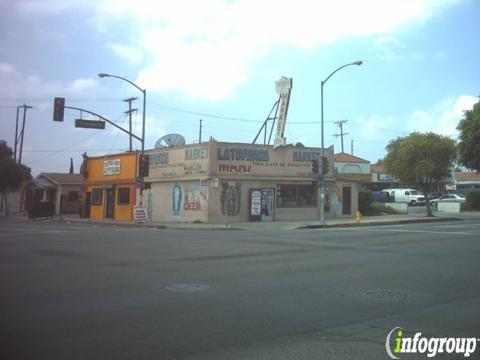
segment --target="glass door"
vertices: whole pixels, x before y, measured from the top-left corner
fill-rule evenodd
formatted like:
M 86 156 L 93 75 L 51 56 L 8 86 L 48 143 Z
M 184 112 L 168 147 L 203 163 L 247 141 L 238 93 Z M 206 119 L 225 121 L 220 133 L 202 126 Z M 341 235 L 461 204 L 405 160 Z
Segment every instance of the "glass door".
M 261 221 L 273 221 L 274 205 L 274 189 L 262 189 L 261 192 Z

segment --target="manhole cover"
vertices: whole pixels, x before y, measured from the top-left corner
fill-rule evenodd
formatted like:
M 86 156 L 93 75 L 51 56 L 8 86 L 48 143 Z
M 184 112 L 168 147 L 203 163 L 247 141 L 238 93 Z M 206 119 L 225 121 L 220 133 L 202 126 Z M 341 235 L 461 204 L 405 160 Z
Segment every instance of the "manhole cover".
M 400 291 L 392 290 L 375 290 L 371 291 L 368 291 L 363 294 L 364 297 L 375 300 L 394 301 L 398 301 L 406 299 L 408 296 L 407 294 Z
M 176 292 L 193 293 L 191 292 L 203 291 L 209 289 L 209 285 L 199 284 L 175 284 L 166 287 L 167 290 Z

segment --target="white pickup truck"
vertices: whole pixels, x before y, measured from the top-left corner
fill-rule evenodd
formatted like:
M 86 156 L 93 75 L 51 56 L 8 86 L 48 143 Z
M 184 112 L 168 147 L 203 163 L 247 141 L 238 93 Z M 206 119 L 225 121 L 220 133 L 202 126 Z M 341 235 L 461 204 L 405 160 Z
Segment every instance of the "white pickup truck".
M 425 196 L 414 189 L 386 189 L 381 191 L 387 194 L 391 202 L 407 203 L 412 206 L 421 205 L 425 205 L 426 201 Z

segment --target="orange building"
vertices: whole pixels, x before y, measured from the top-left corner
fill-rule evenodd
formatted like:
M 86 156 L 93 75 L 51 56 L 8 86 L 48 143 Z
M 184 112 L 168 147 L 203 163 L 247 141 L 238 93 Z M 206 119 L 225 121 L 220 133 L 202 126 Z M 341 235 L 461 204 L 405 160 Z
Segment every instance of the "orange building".
M 93 219 L 133 220 L 133 207 L 136 202 L 136 190 L 135 181 L 138 170 L 138 157 L 136 152 L 124 152 L 126 153 L 112 154 L 95 157 L 88 157 L 85 153 L 82 168 L 82 173 L 84 176 L 85 197 L 84 198 L 85 209 L 84 216 Z

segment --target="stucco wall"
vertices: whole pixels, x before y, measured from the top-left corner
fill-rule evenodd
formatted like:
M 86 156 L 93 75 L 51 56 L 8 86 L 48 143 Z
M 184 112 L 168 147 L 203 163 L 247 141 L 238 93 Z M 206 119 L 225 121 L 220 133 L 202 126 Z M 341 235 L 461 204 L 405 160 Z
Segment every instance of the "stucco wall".
M 461 205 L 459 202 L 438 202 L 438 212 L 455 213 L 460 213 Z
M 207 222 L 208 206 L 208 187 L 204 186 L 198 181 L 184 181 L 158 182 L 152 183 L 151 189 L 145 192 L 146 206 L 152 220 L 155 221 L 178 222 L 195 222 L 193 221 Z
M 317 211 L 318 213 L 317 207 L 304 207 L 300 208 L 276 208 L 276 216 L 275 220 L 282 221 L 288 221 L 309 220 L 313 220 L 318 218 Z

